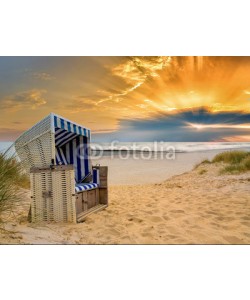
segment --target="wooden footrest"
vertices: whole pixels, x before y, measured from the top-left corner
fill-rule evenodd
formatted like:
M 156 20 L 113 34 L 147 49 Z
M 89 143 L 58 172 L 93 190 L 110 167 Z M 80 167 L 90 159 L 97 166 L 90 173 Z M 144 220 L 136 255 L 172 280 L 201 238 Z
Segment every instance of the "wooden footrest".
M 88 210 L 81 213 L 77 215 L 77 222 L 81 222 L 84 221 L 85 218 L 89 215 L 96 212 L 106 208 L 109 205 L 100 204 L 98 205 L 97 205 Z

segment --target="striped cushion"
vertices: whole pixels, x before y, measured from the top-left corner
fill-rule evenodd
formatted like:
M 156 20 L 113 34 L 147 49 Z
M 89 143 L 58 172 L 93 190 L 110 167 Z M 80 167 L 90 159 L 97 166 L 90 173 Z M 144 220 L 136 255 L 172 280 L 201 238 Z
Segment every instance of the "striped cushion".
M 94 183 L 83 183 L 81 184 L 76 184 L 75 189 L 76 192 L 80 192 L 82 191 L 89 190 L 93 189 L 98 188 L 98 184 Z

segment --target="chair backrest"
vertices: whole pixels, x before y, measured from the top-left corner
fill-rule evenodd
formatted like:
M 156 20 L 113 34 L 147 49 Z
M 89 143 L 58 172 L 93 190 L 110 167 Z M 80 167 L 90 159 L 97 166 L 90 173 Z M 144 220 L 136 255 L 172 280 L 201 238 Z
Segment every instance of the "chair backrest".
M 68 164 L 64 154 L 61 148 L 56 148 L 56 165 L 66 165 Z
M 70 140 L 65 144 L 61 147 L 56 147 L 56 163 L 57 165 L 64 164 L 62 165 L 72 164 L 74 165 L 76 181 L 78 182 L 80 181 L 87 175 L 91 172 L 91 163 L 88 157 L 89 156 L 87 146 L 86 138 L 82 137 L 77 137 L 71 140 Z

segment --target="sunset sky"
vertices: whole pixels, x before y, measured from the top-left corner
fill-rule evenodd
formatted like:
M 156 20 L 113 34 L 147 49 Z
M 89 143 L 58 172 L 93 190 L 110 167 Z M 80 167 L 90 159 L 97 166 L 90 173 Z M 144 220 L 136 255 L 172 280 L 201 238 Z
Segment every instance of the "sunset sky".
M 210 141 L 250 141 L 250 57 L 167 57 L 0 57 L 0 109 L 1 113 L 0 132 L 0 141 L 12 141 L 24 131 L 51 112 L 56 113 L 92 129 L 92 140 L 98 142 L 108 142 L 114 139 L 122 141 L 177 141 L 181 142 Z

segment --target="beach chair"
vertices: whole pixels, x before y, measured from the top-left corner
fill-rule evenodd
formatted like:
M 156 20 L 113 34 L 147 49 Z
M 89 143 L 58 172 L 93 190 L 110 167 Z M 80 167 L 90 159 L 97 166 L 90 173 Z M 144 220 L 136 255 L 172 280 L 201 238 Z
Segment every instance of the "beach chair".
M 48 222 L 52 221 L 59 222 L 72 222 L 74 223 L 83 221 L 87 215 L 105 208 L 108 206 L 108 186 L 107 182 L 108 168 L 104 166 L 97 165 L 92 167 L 90 157 L 90 146 L 91 131 L 88 129 L 55 114 L 51 114 L 39 122 L 30 129 L 23 133 L 14 143 L 16 152 L 23 165 L 25 170 L 30 174 L 31 192 L 31 222 L 37 222 L 44 221 Z

